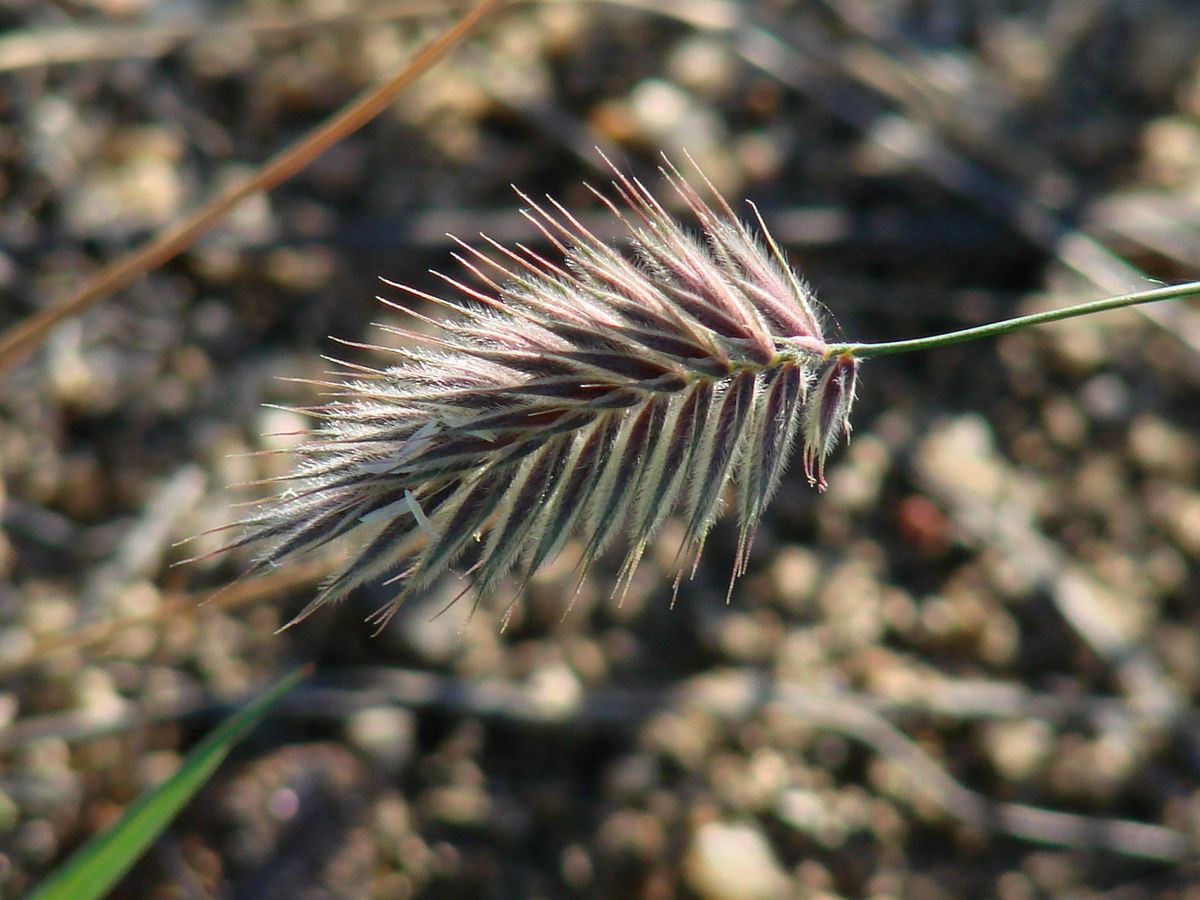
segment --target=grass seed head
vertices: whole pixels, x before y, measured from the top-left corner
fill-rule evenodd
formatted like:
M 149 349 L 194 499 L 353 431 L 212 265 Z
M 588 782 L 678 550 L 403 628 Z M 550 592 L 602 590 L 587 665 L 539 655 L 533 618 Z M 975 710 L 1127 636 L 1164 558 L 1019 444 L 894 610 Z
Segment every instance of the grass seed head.
M 662 175 L 698 221 L 699 236 L 682 228 L 642 184 L 613 168 L 615 198 L 593 192 L 628 229 L 632 255 L 603 243 L 556 201 L 527 202 L 525 213 L 554 249 L 554 260 L 521 245 L 510 249 L 489 240 L 486 252 L 461 243 L 457 257 L 479 288 L 446 276 L 453 300 L 398 286 L 448 311 L 432 335 L 385 327 L 409 341 L 383 369 L 353 365 L 325 404 L 306 410 L 320 423 L 315 435 L 297 449 L 301 460 L 280 494 L 244 521 L 241 536 L 228 546 L 258 548 L 254 569 L 271 567 L 347 535 L 358 544 L 298 619 L 365 581 L 385 576 L 396 597 L 374 617 L 382 627 L 406 598 L 428 587 L 453 564 L 462 562 L 477 598 L 488 594 L 514 569 L 523 583 L 575 537 L 582 547 L 579 578 L 618 536 L 628 549 L 613 593 L 624 590 L 646 548 L 669 515 L 681 518 L 685 534 L 677 559 L 680 576 L 696 566 L 707 534 L 725 501 L 741 518 L 734 577 L 743 572 L 758 521 L 779 482 L 799 431 L 809 482 L 824 487 L 823 462 L 848 424 L 858 363 L 848 354 L 828 360 L 820 319 L 810 289 L 793 273 L 759 217 L 757 235 L 718 196 L 711 207 L 668 161 Z

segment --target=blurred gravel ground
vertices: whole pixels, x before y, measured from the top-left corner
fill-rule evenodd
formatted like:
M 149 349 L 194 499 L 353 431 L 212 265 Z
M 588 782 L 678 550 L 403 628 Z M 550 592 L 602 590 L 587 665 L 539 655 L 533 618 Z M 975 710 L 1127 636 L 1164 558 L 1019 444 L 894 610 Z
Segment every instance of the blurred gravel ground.
M 1186 1 L 870 2 L 633 1 L 514 6 L 374 122 L 272 195 L 249 203 L 192 251 L 56 331 L 0 391 L 0 895 L 15 898 L 174 766 L 199 735 L 280 670 L 313 659 L 319 673 L 251 738 L 120 888 L 123 897 L 1039 897 L 1200 897 L 1200 336 L 1196 306 L 1119 314 L 865 366 L 851 445 L 836 455 L 826 496 L 789 476 L 762 527 L 748 576 L 724 605 L 735 526 L 718 526 L 701 569 L 669 610 L 672 533 L 643 565 L 623 606 L 608 600 L 614 566 L 599 567 L 565 617 L 573 553 L 536 580 L 503 634 L 496 623 L 505 599 L 467 622 L 467 602 L 434 617 L 458 586 L 443 585 L 374 639 L 361 620 L 387 597 L 373 588 L 279 636 L 273 632 L 307 601 L 327 561 L 283 570 L 196 607 L 239 573 L 244 557 L 175 568 L 177 540 L 232 519 L 237 483 L 283 472 L 287 457 L 238 455 L 287 447 L 304 420 L 262 404 L 306 404 L 312 389 L 280 378 L 320 377 L 332 335 L 377 341 L 376 274 L 435 290 L 428 266 L 453 267 L 443 231 L 537 242 L 508 186 L 549 193 L 607 227 L 582 181 L 603 182 L 597 144 L 652 182 L 657 151 L 688 150 L 730 198 L 752 197 L 848 338 L 883 341 L 1134 288 L 1138 270 L 1163 281 L 1197 277 L 1200 258 L 1200 8 Z M 0 328 L 21 320 L 293 139 L 401 62 L 448 21 L 416 3 L 8 0 L 0 23 Z

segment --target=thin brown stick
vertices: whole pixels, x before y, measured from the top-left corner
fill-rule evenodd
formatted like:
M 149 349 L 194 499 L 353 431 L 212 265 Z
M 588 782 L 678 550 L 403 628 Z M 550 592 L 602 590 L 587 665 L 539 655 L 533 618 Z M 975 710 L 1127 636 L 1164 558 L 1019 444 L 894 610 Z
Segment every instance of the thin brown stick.
M 304 169 L 314 159 L 380 114 L 393 98 L 473 32 L 488 14 L 500 6 L 503 0 L 482 0 L 451 28 L 424 46 L 402 70 L 381 84 L 366 91 L 320 126 L 270 159 L 251 176 L 229 187 L 190 217 L 96 273 L 82 288 L 45 310 L 25 319 L 0 336 L 0 376 L 4 375 L 31 354 L 57 322 L 81 312 L 182 252 L 250 195 L 271 189 Z
M 214 610 L 228 611 L 281 594 L 289 590 L 312 585 L 331 573 L 335 567 L 336 559 L 323 558 L 281 569 L 251 580 L 234 582 L 214 597 L 212 591 L 168 595 L 160 607 L 146 614 L 99 621 L 68 632 L 50 635 L 40 640 L 25 653 L 10 659 L 0 659 L 0 677 L 9 675 L 54 655 L 71 650 L 79 650 L 103 644 L 131 627 L 159 624 L 183 616 L 198 616 Z

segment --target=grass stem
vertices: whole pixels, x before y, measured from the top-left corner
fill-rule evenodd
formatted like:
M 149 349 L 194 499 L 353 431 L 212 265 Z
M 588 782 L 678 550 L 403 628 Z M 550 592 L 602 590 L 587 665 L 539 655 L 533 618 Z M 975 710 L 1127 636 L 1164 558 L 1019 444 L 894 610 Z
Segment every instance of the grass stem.
M 845 343 L 829 345 L 825 356 L 831 357 L 847 353 L 861 359 L 937 348 L 1005 334 L 1031 326 L 1147 303 L 1200 295 L 1200 281 L 1186 283 L 1116 296 L 1057 309 L 1045 311 L 942 334 L 906 340 L 876 343 Z

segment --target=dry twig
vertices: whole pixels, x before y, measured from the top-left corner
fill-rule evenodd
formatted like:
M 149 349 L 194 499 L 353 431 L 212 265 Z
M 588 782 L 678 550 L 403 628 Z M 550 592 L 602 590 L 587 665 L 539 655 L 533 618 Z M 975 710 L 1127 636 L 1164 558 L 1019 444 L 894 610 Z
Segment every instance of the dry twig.
M 500 5 L 502 0 L 482 0 L 455 25 L 423 47 L 403 69 L 380 85 L 369 89 L 323 124 L 275 156 L 247 178 L 232 185 L 184 221 L 168 229 L 147 244 L 113 262 L 87 281 L 79 290 L 41 312 L 30 317 L 0 335 L 0 376 L 8 372 L 32 353 L 56 323 L 80 313 L 185 250 L 249 196 L 271 189 L 304 169 L 314 159 L 377 116 L 404 89 L 480 26 L 483 19 Z

